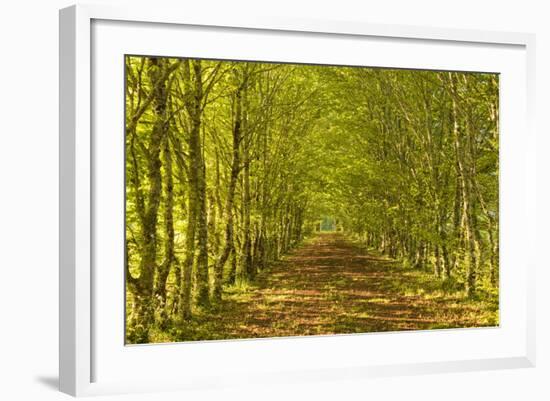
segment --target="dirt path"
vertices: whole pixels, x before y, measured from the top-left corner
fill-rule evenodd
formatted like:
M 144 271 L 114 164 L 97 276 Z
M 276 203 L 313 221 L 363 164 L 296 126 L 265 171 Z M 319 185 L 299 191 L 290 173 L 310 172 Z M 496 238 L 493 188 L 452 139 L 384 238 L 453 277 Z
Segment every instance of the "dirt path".
M 180 333 L 181 340 L 202 339 L 217 339 L 350 333 L 496 325 L 497 305 L 482 301 L 467 301 L 460 292 L 449 293 L 442 290 L 440 281 L 435 279 L 428 273 L 398 266 L 396 262 L 366 252 L 339 234 L 320 234 L 268 270 L 259 274 L 255 283 L 245 290 L 231 290 L 225 294 L 225 300 L 219 311 L 200 316 L 197 321 Z

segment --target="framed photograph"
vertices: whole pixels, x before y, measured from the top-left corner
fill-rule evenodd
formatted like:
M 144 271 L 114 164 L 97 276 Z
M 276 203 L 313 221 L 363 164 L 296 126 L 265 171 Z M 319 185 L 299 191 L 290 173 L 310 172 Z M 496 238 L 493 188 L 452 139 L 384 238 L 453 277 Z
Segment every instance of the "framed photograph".
M 255 383 L 276 383 L 535 366 L 533 251 L 535 218 L 535 141 L 533 129 L 534 37 L 528 34 L 374 25 L 368 23 L 259 18 L 244 20 L 188 15 L 154 9 L 73 6 L 60 11 L 60 390 L 77 395 L 196 389 Z

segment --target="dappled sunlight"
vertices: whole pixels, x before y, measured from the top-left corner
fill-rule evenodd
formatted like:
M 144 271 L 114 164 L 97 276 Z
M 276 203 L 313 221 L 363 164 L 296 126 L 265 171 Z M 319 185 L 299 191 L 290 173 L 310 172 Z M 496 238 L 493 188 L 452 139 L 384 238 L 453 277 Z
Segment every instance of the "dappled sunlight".
M 418 70 L 127 55 L 125 59 L 125 222 L 124 263 L 126 311 L 125 341 L 130 344 L 161 342 L 487 326 L 498 325 L 499 258 L 499 73 Z
M 178 340 L 228 338 L 245 338 L 379 332 L 386 331 L 491 326 L 498 324 L 496 315 L 479 302 L 469 301 L 442 291 L 406 295 L 408 291 L 422 285 L 421 278 L 426 278 L 428 273 L 404 268 L 395 262 L 372 254 L 368 254 L 339 234 L 321 234 L 322 239 L 297 249 L 282 262 L 259 274 L 253 285 L 242 291 L 229 291 L 225 294 L 221 313 L 203 316 L 209 323 L 206 330 L 204 325 L 190 325 L 180 331 Z

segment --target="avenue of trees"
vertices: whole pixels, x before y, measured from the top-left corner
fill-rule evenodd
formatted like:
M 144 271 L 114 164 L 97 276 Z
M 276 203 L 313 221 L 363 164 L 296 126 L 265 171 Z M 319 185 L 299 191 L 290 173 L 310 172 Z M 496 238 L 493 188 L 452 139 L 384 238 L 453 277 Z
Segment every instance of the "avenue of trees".
M 224 290 L 246 286 L 254 277 L 316 230 L 325 216 L 334 216 L 347 236 L 412 268 L 430 270 L 436 280 L 449 280 L 463 287 L 465 296 L 472 297 L 484 289 L 498 290 L 498 75 L 490 74 L 316 66 L 128 56 L 126 60 L 126 235 L 127 343 L 150 343 L 154 332 L 167 332 L 172 327 L 189 323 L 203 310 L 223 310 Z

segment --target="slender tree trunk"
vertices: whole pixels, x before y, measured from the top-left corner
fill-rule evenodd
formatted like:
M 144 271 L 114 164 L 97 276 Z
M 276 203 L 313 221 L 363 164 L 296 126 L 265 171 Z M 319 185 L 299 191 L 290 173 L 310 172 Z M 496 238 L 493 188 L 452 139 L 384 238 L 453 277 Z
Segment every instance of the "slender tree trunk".
M 180 309 L 184 320 L 188 320 L 192 317 L 191 302 L 192 277 L 193 265 L 195 257 L 195 252 L 196 210 L 195 191 L 190 189 L 188 192 L 188 208 L 189 212 L 186 233 L 186 245 L 185 258 L 183 266 L 183 274 L 180 299 L 181 303 Z
M 242 86 L 239 86 L 236 91 L 235 98 L 235 114 L 232 135 L 232 157 L 231 168 L 224 215 L 226 216 L 225 239 L 225 244 L 216 262 L 214 272 L 214 283 L 213 298 L 217 303 L 221 300 L 223 273 L 224 267 L 231 253 L 235 254 L 234 245 L 234 226 L 233 222 L 234 216 L 233 212 L 235 192 L 240 170 L 240 147 L 242 135 Z M 234 261 L 236 261 L 236 255 L 233 255 Z
M 191 126 L 188 138 L 189 155 L 188 158 L 188 200 L 187 209 L 188 213 L 185 245 L 185 257 L 183 265 L 183 273 L 181 293 L 180 297 L 182 318 L 188 321 L 192 316 L 192 301 L 193 273 L 195 260 L 196 250 L 197 224 L 200 210 L 197 179 L 199 179 L 200 159 L 199 139 L 200 135 L 200 112 L 197 120 L 197 103 L 196 94 L 193 87 L 189 60 L 185 60 L 183 64 L 183 75 L 185 91 L 187 97 L 186 106 L 191 122 Z
M 139 280 L 136 287 L 137 291 L 134 295 L 136 317 L 133 329 L 133 343 L 145 343 L 149 341 L 149 331 L 154 321 L 154 304 L 153 300 L 154 286 L 154 279 L 157 268 L 156 260 L 157 252 L 157 227 L 158 213 L 161 197 L 162 183 L 160 154 L 163 139 L 166 134 L 166 127 L 165 123 L 166 115 L 167 91 L 166 85 L 165 62 L 155 58 L 150 59 L 149 73 L 153 92 L 152 101 L 155 117 L 155 121 L 151 133 L 148 151 L 147 170 L 149 189 L 147 196 L 147 203 L 143 212 L 141 232 L 141 243 L 142 243 Z
M 466 157 L 467 149 L 464 149 L 459 131 L 459 123 L 458 110 L 456 100 L 457 95 L 456 78 L 453 73 L 449 73 L 450 77 L 452 94 L 452 111 L 453 133 L 454 146 L 456 157 L 456 166 L 458 181 L 461 193 L 461 200 L 462 202 L 461 209 L 464 244 L 467 246 L 466 255 L 466 280 L 465 285 L 468 296 L 472 296 L 475 292 L 476 272 L 476 268 L 477 260 L 475 250 L 475 241 L 472 222 L 472 214 L 476 211 L 472 208 L 471 199 L 471 187 L 469 174 Z
M 165 137 L 164 142 L 163 157 L 164 155 L 165 187 L 164 214 L 164 234 L 165 238 L 164 251 L 164 261 L 159 267 L 157 278 L 155 291 L 158 301 L 163 323 L 166 319 L 166 304 L 167 298 L 166 289 L 167 279 L 172 266 L 175 261 L 174 240 L 174 227 L 173 210 L 174 202 L 173 185 L 172 158 L 169 139 Z
M 249 149 L 248 139 L 245 139 L 245 144 L 243 153 L 244 155 L 243 162 L 244 166 L 243 173 L 243 200 L 242 204 L 243 216 L 243 243 L 241 264 L 237 270 L 237 281 L 242 282 L 247 282 L 251 276 L 252 270 L 251 237 L 250 210 L 251 206 L 250 191 L 250 168 Z

